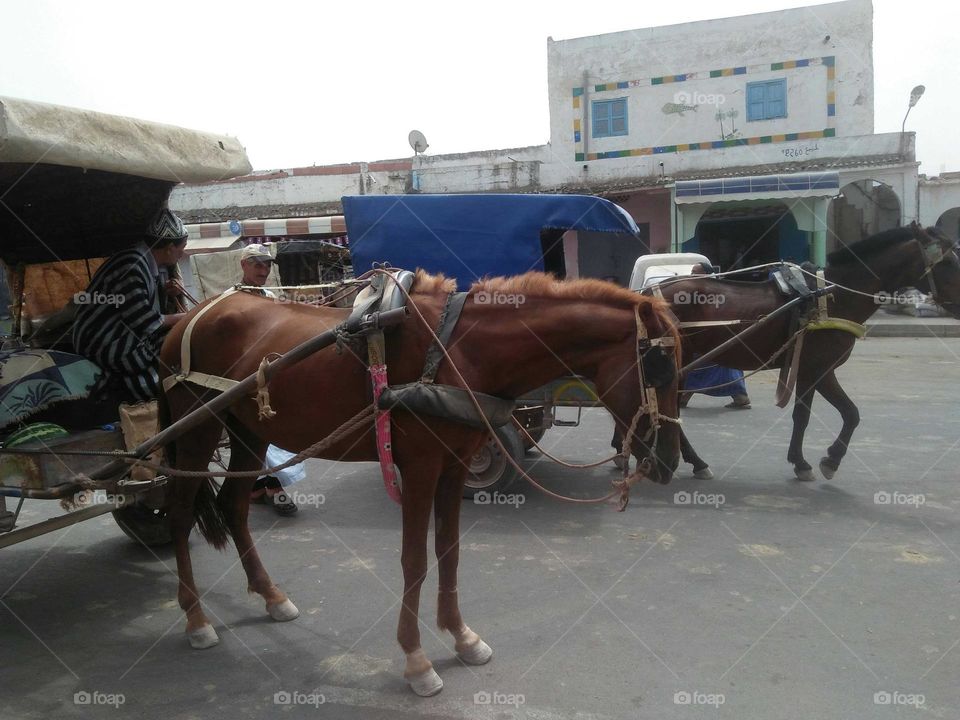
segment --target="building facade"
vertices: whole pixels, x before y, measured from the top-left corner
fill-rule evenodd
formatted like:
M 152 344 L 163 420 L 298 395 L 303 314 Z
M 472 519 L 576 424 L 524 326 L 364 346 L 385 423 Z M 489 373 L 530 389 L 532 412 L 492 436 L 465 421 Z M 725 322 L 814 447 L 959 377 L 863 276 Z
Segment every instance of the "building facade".
M 547 42 L 551 140 L 548 145 L 259 173 L 231 181 L 179 187 L 170 202 L 192 222 L 220 222 L 234 219 L 328 215 L 340 212 L 339 198 L 347 193 L 572 192 L 600 195 L 615 200 L 631 213 L 645 234 L 644 243 L 623 243 L 609 250 L 626 262 L 643 251 L 702 251 L 725 269 L 779 259 L 824 261 L 827 251 L 919 217 L 919 192 L 913 133 L 874 134 L 872 35 L 873 10 L 870 0 L 847 0 L 819 6 Z M 588 264 L 592 253 L 578 250 L 580 243 L 600 240 L 571 237 L 565 244 L 568 255 L 578 254 Z

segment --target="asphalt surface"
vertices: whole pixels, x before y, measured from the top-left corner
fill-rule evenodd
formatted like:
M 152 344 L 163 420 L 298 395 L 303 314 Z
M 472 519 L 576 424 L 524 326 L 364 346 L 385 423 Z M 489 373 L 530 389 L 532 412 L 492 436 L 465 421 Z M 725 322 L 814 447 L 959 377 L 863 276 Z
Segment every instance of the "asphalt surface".
M 494 658 L 485 667 L 465 667 L 453 658 L 452 640 L 434 627 L 436 571 L 427 579 L 421 611 L 423 646 L 446 683 L 440 696 L 415 698 L 402 682 L 403 655 L 394 641 L 400 584 L 400 514 L 385 495 L 375 465 L 310 462 L 308 478 L 298 486 L 299 514 L 283 519 L 266 507 L 253 508 L 252 526 L 267 568 L 302 611 L 299 619 L 282 625 L 268 619 L 257 596 L 250 596 L 234 550 L 218 553 L 194 536 L 192 545 L 195 576 L 222 642 L 212 650 L 191 651 L 183 634 L 172 552 L 139 548 L 124 537 L 108 515 L 0 552 L 0 717 L 328 718 L 738 718 L 959 718 L 960 572 L 960 340 L 883 338 L 863 340 L 838 376 L 861 410 L 862 422 L 835 480 L 798 483 L 785 459 L 791 412 L 773 407 L 774 373 L 748 379 L 753 410 L 726 410 L 723 399 L 695 396 L 684 418 L 690 437 L 717 477 L 695 482 L 685 466 L 671 485 L 638 487 L 626 512 L 557 503 L 518 483 L 513 504 L 464 505 L 460 589 L 464 618 L 494 649 Z M 592 410 L 578 429 L 553 429 L 545 441 L 566 459 L 585 463 L 608 453 L 609 418 Z M 547 465 L 531 455 L 532 471 L 560 491 L 601 494 L 616 474 L 607 468 L 579 471 Z M 818 397 L 807 436 L 806 456 L 814 467 L 839 427 L 839 417 Z M 27 502 L 23 523 L 59 513 L 56 502 Z

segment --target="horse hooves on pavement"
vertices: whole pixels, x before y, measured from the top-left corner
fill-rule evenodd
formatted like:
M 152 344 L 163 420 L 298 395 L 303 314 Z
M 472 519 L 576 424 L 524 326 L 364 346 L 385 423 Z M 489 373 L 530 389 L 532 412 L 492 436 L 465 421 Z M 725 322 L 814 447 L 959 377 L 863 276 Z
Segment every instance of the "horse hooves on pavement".
M 410 686 L 414 693 L 421 697 L 429 697 L 435 695 L 441 691 L 443 687 L 443 681 L 432 667 L 418 675 L 406 678 Z
M 219 643 L 219 638 L 212 625 L 206 624 L 198 629 L 187 632 L 190 644 L 193 649 L 206 649 L 214 646 Z
M 830 480 L 833 478 L 837 470 L 838 469 L 829 464 L 829 458 L 822 458 L 819 464 L 819 468 L 821 473 L 825 479 Z
M 698 470 L 694 470 L 693 475 L 694 478 L 700 480 L 709 480 L 714 478 L 714 474 L 709 467 L 705 467 Z
M 280 622 L 290 621 L 296 619 L 300 613 L 298 608 L 288 599 L 282 602 L 267 606 L 267 610 L 273 620 Z
M 816 480 L 812 469 L 795 469 L 795 473 L 798 480 L 806 482 L 810 482 Z
M 480 638 L 477 642 L 457 653 L 457 657 L 466 664 L 471 665 L 482 665 L 487 663 L 491 659 L 493 652 L 489 645 L 488 645 Z

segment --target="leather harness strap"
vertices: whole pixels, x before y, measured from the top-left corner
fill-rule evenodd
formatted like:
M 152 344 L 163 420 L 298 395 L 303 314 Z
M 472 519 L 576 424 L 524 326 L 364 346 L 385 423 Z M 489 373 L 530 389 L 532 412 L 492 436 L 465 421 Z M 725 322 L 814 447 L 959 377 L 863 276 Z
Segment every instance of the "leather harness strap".
M 448 295 L 444 308 L 440 316 L 436 333 L 439 343 L 435 341 L 430 346 L 426 355 L 424 369 L 421 381 L 425 383 L 433 383 L 443 357 L 443 348 L 446 348 L 461 315 L 468 293 L 464 292 L 453 292 Z

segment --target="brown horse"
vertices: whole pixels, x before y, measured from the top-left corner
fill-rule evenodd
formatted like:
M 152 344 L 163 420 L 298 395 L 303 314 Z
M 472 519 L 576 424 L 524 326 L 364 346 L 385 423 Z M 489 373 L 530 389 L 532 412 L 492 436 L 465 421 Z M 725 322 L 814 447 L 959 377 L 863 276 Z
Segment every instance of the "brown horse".
M 960 264 L 957 246 L 938 229 L 913 225 L 882 232 L 830 254 L 825 272 L 826 282 L 839 285 L 830 295 L 827 305 L 830 318 L 841 318 L 862 324 L 875 312 L 883 300 L 904 287 L 914 287 L 933 294 L 935 301 L 955 316 L 960 315 Z M 836 473 L 860 418 L 857 407 L 840 386 L 834 371 L 850 357 L 856 337 L 845 330 L 824 329 L 806 333 L 799 362 L 793 418 L 793 430 L 787 457 L 799 480 L 813 480 L 813 473 L 802 452 L 803 437 L 808 424 L 814 392 L 819 392 L 842 416 L 842 429 L 818 466 L 827 480 Z M 681 322 L 739 320 L 755 322 L 787 302 L 773 280 L 762 282 L 740 282 L 693 275 L 661 285 L 662 293 Z M 764 365 L 790 337 L 789 311 L 715 358 L 718 365 L 752 371 Z M 689 327 L 682 329 L 684 364 L 711 350 L 745 329 L 748 325 L 723 325 L 711 327 Z M 710 477 L 707 464 L 697 455 L 681 430 L 681 447 L 684 460 L 693 465 L 695 476 Z M 782 367 L 783 355 L 767 367 Z M 699 298 L 706 302 L 676 302 L 681 297 L 684 301 Z
M 564 375 L 576 373 L 594 380 L 600 397 L 622 431 L 628 428 L 643 398 L 638 357 L 648 386 L 655 387 L 660 412 L 668 418 L 677 416 L 677 374 L 675 353 L 637 342 L 640 320 L 650 338 L 677 337 L 665 304 L 595 280 L 560 283 L 540 272 L 509 279 L 494 279 L 474 285 L 449 343 L 451 357 L 472 390 L 511 399 Z M 418 616 L 420 590 L 427 567 L 427 539 L 431 507 L 435 514 L 435 548 L 439 569 L 438 626 L 454 634 L 456 654 L 465 663 L 482 664 L 493 652 L 462 620 L 457 600 L 457 578 L 460 501 L 470 458 L 485 440 L 485 432 L 449 420 L 395 409 L 392 420 L 394 458 L 402 476 L 402 564 L 404 588 L 397 638 L 407 658 L 404 676 L 418 695 L 434 695 L 443 685 L 420 647 Z M 270 402 L 277 415 L 261 422 L 253 398 L 242 401 L 167 447 L 169 459 L 181 470 L 205 470 L 225 424 L 231 441 L 230 471 L 262 469 L 268 442 L 297 452 L 325 437 L 372 402 L 366 363 L 354 353 L 330 347 L 278 373 L 269 385 Z M 292 620 L 299 611 L 272 582 L 257 553 L 246 522 L 252 480 L 228 479 L 214 500 L 210 481 L 180 478 L 172 483 L 169 513 L 173 530 L 180 581 L 178 599 L 187 617 L 187 633 L 194 648 L 210 647 L 219 640 L 203 612 L 192 573 L 187 537 L 196 517 L 206 538 L 221 548 L 232 534 L 252 591 L 261 594 L 273 619 Z M 253 373 L 266 354 L 281 353 L 345 320 L 349 311 L 289 304 L 239 292 L 211 308 L 193 328 L 191 368 L 201 372 L 239 380 Z M 432 338 L 414 316 L 387 332 L 387 359 L 391 385 L 417 381 Z M 643 441 L 650 418 L 643 414 L 634 435 L 634 457 L 652 460 L 651 480 L 669 480 L 679 461 L 678 426 L 665 422 L 647 448 Z M 454 282 L 418 272 L 410 297 L 429 324 L 435 328 Z M 321 457 L 344 461 L 373 461 L 377 456 L 372 427 L 334 445 Z M 179 419 L 213 395 L 199 387 L 177 384 L 166 394 L 164 413 L 171 420 Z M 196 310 L 173 329 L 161 350 L 162 376 L 176 373 L 184 330 Z M 448 362 L 441 363 L 437 383 L 458 384 Z M 370 492 L 380 492 L 381 482 L 371 481 Z

